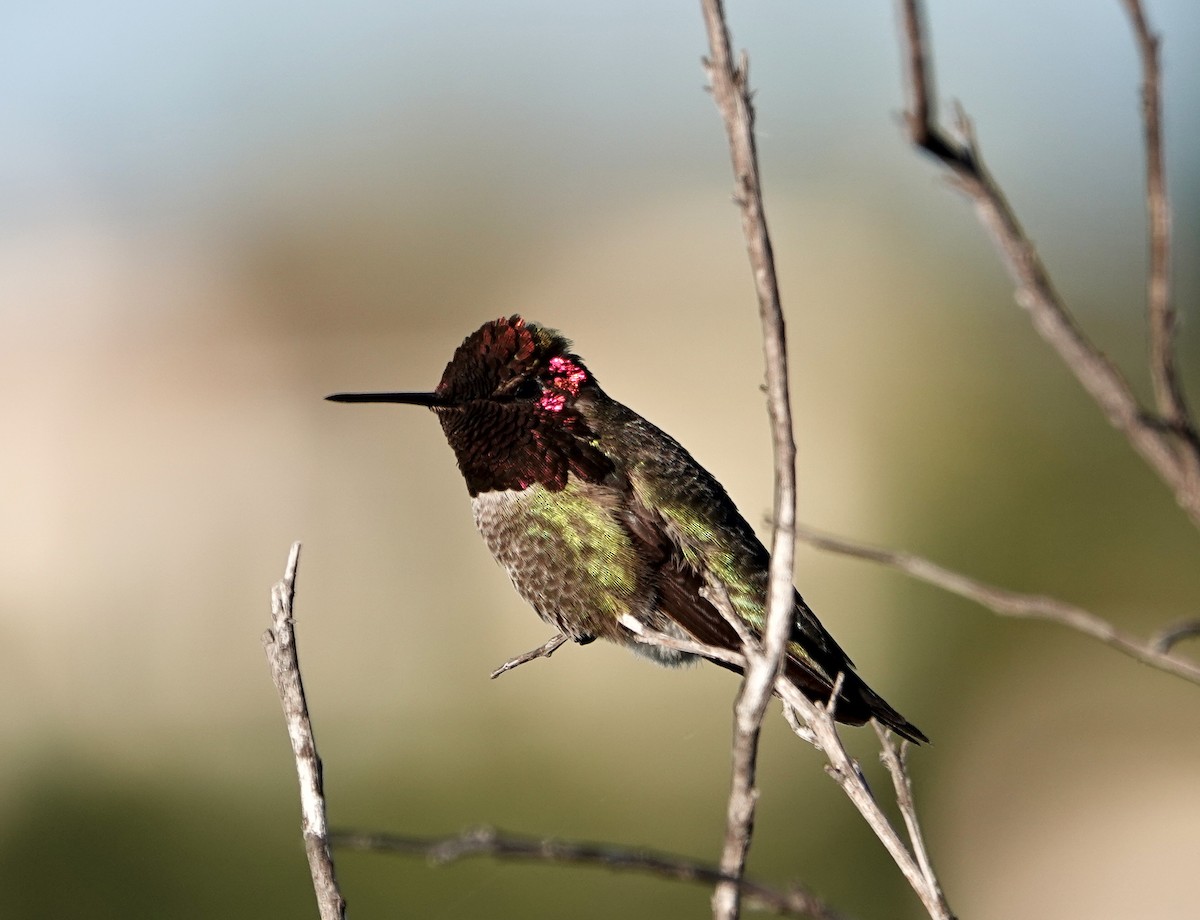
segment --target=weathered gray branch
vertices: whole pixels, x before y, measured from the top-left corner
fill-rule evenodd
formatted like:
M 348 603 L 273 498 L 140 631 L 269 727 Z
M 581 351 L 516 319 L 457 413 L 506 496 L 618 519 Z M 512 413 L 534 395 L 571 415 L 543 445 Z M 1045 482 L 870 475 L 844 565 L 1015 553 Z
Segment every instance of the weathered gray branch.
M 338 887 L 332 856 L 329 848 L 321 764 L 307 707 L 299 666 L 292 612 L 300 546 L 296 542 L 291 548 L 283 579 L 272 588 L 272 625 L 263 635 L 262 640 L 275 686 L 279 694 L 295 761 L 299 781 L 302 815 L 302 831 L 321 920 L 344 920 L 345 902 Z
M 424 856 L 434 865 L 440 866 L 466 858 L 486 857 L 504 860 L 592 866 L 611 870 L 643 873 L 671 880 L 710 885 L 729 880 L 717 867 L 670 854 L 603 843 L 569 841 L 516 835 L 486 826 L 448 837 L 422 837 L 335 831 L 330 836 L 332 845 L 356 850 Z M 842 916 L 801 886 L 779 889 L 745 878 L 735 880 L 743 896 L 760 908 L 779 915 L 811 918 L 815 920 L 837 920 Z
M 1150 370 L 1158 413 L 1169 426 L 1184 431 L 1190 424 L 1190 414 L 1175 362 L 1174 341 L 1177 318 L 1171 295 L 1171 216 L 1166 184 L 1164 147 L 1162 129 L 1162 96 L 1159 40 L 1150 27 L 1140 0 L 1122 0 L 1133 29 L 1142 68 L 1142 110 L 1146 164 L 1146 199 L 1149 245 L 1149 269 L 1147 273 L 1147 307 L 1150 349 Z
M 745 645 L 748 661 L 735 705 L 732 779 L 727 808 L 726 833 L 720 865 L 722 873 L 731 880 L 718 883 L 713 896 L 714 919 L 733 920 L 740 915 L 740 887 L 734 880 L 741 879 L 752 837 L 757 794 L 756 761 L 761 726 L 774 682 L 781 669 L 794 610 L 793 585 L 795 501 L 795 453 L 789 399 L 785 332 L 772 246 L 765 217 L 754 131 L 754 112 L 748 80 L 748 63 L 745 54 L 735 65 L 722 0 L 700 0 L 710 48 L 704 64 L 711 90 L 726 130 L 744 234 L 753 275 L 763 333 L 768 408 L 771 424 L 775 472 L 774 520 L 766 622 L 761 648 L 756 642 Z
M 558 633 L 540 646 L 510 659 L 490 673 L 490 677 L 494 679 L 507 672 L 519 666 L 541 658 L 548 658 L 564 644 L 568 641 L 568 636 L 563 633 Z
M 1169 652 L 1176 641 L 1191 634 L 1195 621 L 1178 624 L 1165 642 L 1159 637 L 1141 640 L 1121 630 L 1097 615 L 1075 605 L 1048 596 L 1019 593 L 991 585 L 939 565 L 925 558 L 905 552 L 874 547 L 800 526 L 796 528 L 797 539 L 817 548 L 882 564 L 980 604 L 1003 616 L 1043 620 L 1056 623 L 1096 639 L 1145 664 L 1200 685 L 1200 666 Z
M 926 856 L 923 864 L 909 849 L 881 809 L 858 765 L 848 753 L 839 735 L 832 707 L 836 692 L 828 705 L 820 705 L 809 700 L 783 676 L 778 675 L 773 690 L 783 700 L 788 721 L 797 735 L 824 753 L 828 762 L 825 770 L 839 785 L 887 850 L 933 920 L 954 920 Z M 745 668 L 747 663 L 744 655 L 689 639 L 683 639 L 652 630 L 631 616 L 625 616 L 620 622 L 641 641 Z M 918 835 L 912 842 L 915 850 L 924 854 L 924 843 Z M 724 602 L 718 598 L 713 601 L 719 605 Z M 915 823 L 915 809 L 911 815 Z
M 937 158 L 954 176 L 954 184 L 970 198 L 984 227 L 988 230 L 1016 285 L 1015 300 L 1028 312 L 1036 330 L 1049 343 L 1114 426 L 1170 488 L 1182 510 L 1200 527 L 1200 442 L 1184 401 L 1172 354 L 1173 311 L 1170 306 L 1168 268 L 1169 220 L 1161 166 L 1161 141 L 1158 114 L 1157 46 L 1140 16 L 1140 4 L 1123 0 L 1133 10 L 1144 57 L 1144 99 L 1152 95 L 1154 104 L 1145 106 L 1149 157 L 1148 205 L 1151 215 L 1150 303 L 1153 377 L 1165 418 L 1143 410 L 1120 371 L 1089 341 L 1066 308 L 1038 254 L 997 183 L 985 168 L 970 123 L 960 111 L 955 138 L 938 126 L 924 27 L 924 14 L 920 0 L 899 0 L 909 101 L 906 119 L 911 142 Z
M 916 810 L 911 780 L 907 770 L 906 756 L 910 743 L 901 739 L 898 749 L 893 743 L 890 732 L 877 723 L 872 722 L 881 744 L 881 760 L 891 776 L 898 806 L 905 824 L 914 857 L 925 881 L 927 890 L 945 907 L 944 897 L 926 846 Z

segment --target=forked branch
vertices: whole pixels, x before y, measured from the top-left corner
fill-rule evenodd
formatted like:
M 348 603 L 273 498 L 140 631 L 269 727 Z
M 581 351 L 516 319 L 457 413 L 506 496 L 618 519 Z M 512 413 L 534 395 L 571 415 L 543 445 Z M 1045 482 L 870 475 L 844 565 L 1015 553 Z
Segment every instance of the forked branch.
M 920 833 L 909 785 L 909 813 L 905 814 L 906 823 L 911 818 L 909 843 L 905 843 L 877 802 L 858 764 L 848 753 L 839 735 L 831 706 L 811 702 L 781 675 L 776 678 L 774 691 L 784 703 L 789 723 L 797 735 L 824 753 L 827 760 L 826 772 L 836 781 L 889 853 L 933 920 L 952 920 L 953 916 L 930 865 Z M 722 648 L 652 630 L 632 617 L 626 616 L 620 621 L 641 641 L 741 667 L 746 667 L 746 656 Z M 907 782 L 906 768 L 900 763 L 900 772 Z M 709 597 L 719 608 L 722 602 L 719 598 Z M 733 616 L 732 611 L 722 611 L 727 618 Z
M 939 160 L 950 171 L 957 186 L 973 201 L 979 218 L 992 237 L 1016 286 L 1016 300 L 1029 314 L 1037 331 L 1053 348 L 1107 417 L 1171 490 L 1182 509 L 1200 527 L 1200 444 L 1175 369 L 1172 338 L 1175 317 L 1170 305 L 1168 267 L 1169 219 L 1162 164 L 1157 42 L 1152 37 L 1136 0 L 1123 0 L 1133 16 L 1143 54 L 1143 92 L 1149 164 L 1147 190 L 1151 229 L 1150 316 L 1151 320 L 1152 368 L 1160 414 L 1143 411 L 1122 374 L 1087 338 L 1067 310 L 1046 269 L 1005 196 L 984 165 L 968 119 L 960 112 L 954 137 L 937 124 L 936 99 L 920 0 L 898 0 L 909 98 L 906 121 L 912 142 Z

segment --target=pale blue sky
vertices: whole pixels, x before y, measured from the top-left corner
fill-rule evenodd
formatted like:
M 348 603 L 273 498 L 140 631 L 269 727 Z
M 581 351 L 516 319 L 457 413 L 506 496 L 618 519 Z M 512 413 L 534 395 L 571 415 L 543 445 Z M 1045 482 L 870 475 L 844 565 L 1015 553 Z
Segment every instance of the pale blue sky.
M 301 5 L 278 2 L 163 3 L 126 1 L 10 4 L 0 18 L 0 108 L 7 139 L 0 147 L 0 194 L 6 228 L 35 219 L 60 196 L 84 196 L 120 213 L 197 212 L 246 206 L 246 191 L 277 179 L 280 172 L 319 173 L 329 161 L 375 168 L 381 151 L 399 172 L 444 148 L 482 146 L 502 162 L 541 150 L 535 166 L 549 175 L 581 167 L 693 172 L 696 150 L 719 144 L 697 61 L 705 45 L 694 2 L 580 4 L 551 2 L 402 4 L 371 1 Z M 943 99 L 961 98 L 981 124 L 988 154 L 1009 172 L 1045 175 L 1054 191 L 1053 173 L 1036 164 L 1100 148 L 1107 156 L 1077 162 L 1078 181 L 1099 191 L 1139 155 L 1128 125 L 1137 116 L 1134 54 L 1119 2 L 1078 1 L 1049 4 L 1024 0 L 1001 4 L 933 3 L 930 14 Z M 878 159 L 880 169 L 904 157 L 892 117 L 901 106 L 892 4 L 773 1 L 729 5 L 736 43 L 751 50 L 754 82 L 760 91 L 764 157 L 804 144 L 833 155 Z M 1200 13 L 1190 0 L 1148 4 L 1154 23 L 1166 36 L 1169 144 L 1176 169 L 1200 132 Z

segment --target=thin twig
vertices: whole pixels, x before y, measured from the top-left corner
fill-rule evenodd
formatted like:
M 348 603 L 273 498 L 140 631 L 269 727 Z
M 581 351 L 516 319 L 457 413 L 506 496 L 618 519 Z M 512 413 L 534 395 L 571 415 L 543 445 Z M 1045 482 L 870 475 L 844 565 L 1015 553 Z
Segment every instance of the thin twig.
M 1182 437 L 1177 446 L 1179 460 L 1184 469 L 1186 489 L 1200 493 L 1200 448 L 1198 436 L 1175 360 L 1175 339 L 1177 316 L 1171 293 L 1171 213 L 1166 181 L 1162 120 L 1162 84 L 1159 37 L 1152 32 L 1140 0 L 1122 0 L 1132 26 L 1142 68 L 1141 105 L 1146 156 L 1146 201 L 1149 247 L 1149 264 L 1147 274 L 1147 308 L 1149 335 L 1149 367 L 1158 413 L 1168 429 Z
M 336 846 L 365 851 L 424 856 L 434 865 L 441 866 L 464 858 L 487 857 L 498 859 L 592 866 L 617 871 L 640 872 L 667 879 L 709 885 L 728 880 L 717 867 L 676 855 L 603 843 L 570 841 L 513 834 L 488 827 L 481 827 L 450 837 L 422 837 L 350 832 L 331 833 L 331 843 Z M 815 920 L 837 920 L 841 915 L 803 887 L 795 885 L 785 890 L 743 878 L 736 881 L 743 895 L 761 908 L 779 915 L 805 917 Z
M 936 91 L 932 75 L 932 66 L 927 58 L 923 38 L 923 13 L 918 0 L 903 0 L 903 23 L 908 54 L 905 59 L 907 82 L 910 92 L 909 110 L 906 114 L 906 122 L 912 141 L 943 161 L 957 163 L 964 171 L 973 168 L 970 148 L 952 141 L 937 125 Z
M 754 764 L 759 731 L 772 684 L 786 703 L 801 715 L 831 763 L 828 769 L 877 834 L 934 919 L 943 920 L 952 916 L 936 885 L 931 886 L 873 798 L 858 767 L 848 755 L 838 735 L 831 708 L 815 705 L 779 674 L 794 610 L 793 568 L 795 513 L 795 453 L 788 396 L 784 328 L 772 252 L 763 210 L 753 127 L 754 115 L 749 92 L 746 57 L 735 68 L 721 0 L 702 0 L 711 56 L 704 64 L 728 135 L 744 231 L 759 300 L 767 367 L 767 385 L 775 458 L 775 504 L 765 655 L 759 655 L 754 645 L 747 645 L 746 676 L 737 702 L 734 753 L 735 766 L 727 816 L 727 836 L 720 869 L 727 875 L 741 877 L 751 834 L 755 799 Z M 713 898 L 714 918 L 737 918 L 739 908 L 738 889 L 732 884 L 718 885 Z
M 1145 664 L 1200 685 L 1200 665 L 1167 653 L 1173 641 L 1161 647 L 1162 639 L 1141 640 L 1121 630 L 1097 615 L 1078 606 L 1047 596 L 1020 593 L 997 587 L 944 567 L 927 559 L 907 552 L 878 548 L 800 526 L 795 530 L 798 539 L 819 549 L 863 559 L 892 567 L 913 577 L 980 604 L 1003 616 L 1043 620 L 1059 624 L 1098 640 Z
M 570 638 L 565 633 L 558 633 L 540 646 L 536 648 L 510 659 L 492 672 L 489 676 L 493 679 L 521 665 L 540 658 L 548 658 Z
M 280 697 L 298 774 L 302 812 L 302 831 L 321 920 L 345 920 L 345 902 L 338 887 L 328 836 L 321 764 L 307 707 L 299 665 L 292 613 L 300 548 L 300 543 L 294 543 L 290 551 L 283 579 L 272 588 L 272 626 L 263 633 L 262 640 L 273 680 Z
M 933 83 L 923 29 L 923 11 L 919 0 L 899 0 L 909 97 L 907 123 L 911 142 L 935 157 L 953 173 L 956 185 L 973 201 L 980 220 L 991 235 L 1016 286 L 1015 300 L 1028 312 L 1036 330 L 1052 346 L 1108 419 L 1167 485 L 1184 511 L 1200 527 L 1200 441 L 1190 420 L 1183 424 L 1155 422 L 1140 406 L 1120 371 L 1084 336 L 1052 284 L 1048 273 L 1006 198 L 983 164 L 970 124 L 964 116 L 959 117 L 958 139 L 952 138 L 936 123 Z M 1164 313 L 1163 330 L 1170 318 Z M 1169 336 L 1161 337 L 1169 346 Z
M 783 709 L 785 719 L 792 730 L 800 739 L 820 750 L 820 746 L 816 736 L 812 729 L 797 710 L 789 704 L 785 703 Z
M 745 669 L 747 662 L 746 655 L 722 647 L 705 644 L 697 640 L 683 638 L 656 631 L 642 623 L 631 615 L 626 614 L 619 616 L 619 623 L 635 635 L 636 640 L 648 645 L 658 646 L 728 664 L 741 669 Z
M 705 572 L 705 584 L 700 590 L 700 595 L 714 605 L 718 611 L 737 634 L 743 646 L 749 648 L 754 648 L 759 642 L 745 621 L 734 612 L 727 586 L 716 576 L 710 572 Z
M 893 743 L 890 731 L 872 722 L 881 745 L 881 760 L 891 776 L 898 806 L 907 829 L 911 850 L 930 888 L 944 901 L 939 882 L 933 869 L 916 811 L 911 779 L 907 771 L 906 757 L 909 743 L 901 739 L 898 750 Z
M 726 833 L 720 865 L 722 873 L 730 879 L 717 885 L 713 897 L 714 919 L 735 920 L 740 914 L 740 889 L 733 879 L 741 879 L 752 836 L 757 793 L 755 774 L 760 729 L 772 688 L 781 669 L 794 610 L 793 582 L 794 542 L 791 530 L 795 520 L 795 454 L 788 390 L 785 332 L 772 248 L 763 205 L 746 55 L 735 66 L 722 0 L 701 0 L 710 53 L 704 64 L 711 90 L 726 129 L 745 239 L 759 304 L 775 470 L 774 527 L 763 647 L 746 646 L 748 661 L 735 706 L 732 783 L 727 809 Z
M 883 845 L 920 900 L 931 920 L 954 920 L 954 916 L 947 903 L 937 880 L 927 875 L 877 803 L 858 763 L 849 755 L 839 734 L 832 714 L 826 707 L 812 703 L 789 682 L 780 679 L 775 688 L 786 704 L 798 712 L 816 739 L 816 743 L 828 760 L 826 771 L 839 785 Z M 807 733 L 797 732 L 801 738 L 808 740 Z
M 1162 130 L 1162 95 L 1159 39 L 1152 31 L 1139 0 L 1122 0 L 1134 32 L 1142 69 L 1141 99 L 1146 159 L 1146 198 L 1149 244 L 1149 266 L 1147 284 L 1147 302 L 1150 348 L 1150 370 L 1159 414 L 1169 423 L 1178 426 L 1186 425 L 1189 417 L 1185 398 L 1174 362 L 1174 337 L 1176 329 L 1176 314 L 1171 298 L 1170 262 L 1171 216 L 1166 186 L 1164 149 Z
M 850 756 L 841 739 L 830 707 L 809 701 L 783 674 L 776 678 L 774 689 L 784 703 L 784 712 L 797 735 L 824 753 L 828 761 L 826 771 L 839 785 L 887 850 L 933 920 L 954 920 L 936 879 L 929 879 L 876 801 L 857 762 Z M 726 662 L 739 667 L 746 667 L 746 656 L 693 640 L 682 639 L 653 630 L 631 617 L 625 617 L 621 621 L 640 641 Z

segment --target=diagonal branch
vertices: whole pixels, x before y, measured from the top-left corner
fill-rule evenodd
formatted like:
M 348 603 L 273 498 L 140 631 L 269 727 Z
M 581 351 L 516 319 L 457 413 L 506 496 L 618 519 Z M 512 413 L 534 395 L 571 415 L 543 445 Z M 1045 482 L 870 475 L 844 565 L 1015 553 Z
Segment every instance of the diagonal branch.
M 898 806 L 905 824 L 914 856 L 929 889 L 944 903 L 941 888 L 928 853 L 916 811 L 911 780 L 907 771 L 907 759 L 908 741 L 901 740 L 898 749 L 893 743 L 890 731 L 873 722 L 873 726 L 881 744 L 881 759 L 892 778 Z
M 671 854 L 604 843 L 570 841 L 517 835 L 482 826 L 450 837 L 423 837 L 362 833 L 350 831 L 330 834 L 334 846 L 363 851 L 423 856 L 438 867 L 465 858 L 488 857 L 500 860 L 536 862 L 590 866 L 616 871 L 637 872 L 671 880 L 710 885 L 724 881 L 735 881 L 744 897 L 763 909 L 782 916 L 806 917 L 812 920 L 837 920 L 842 916 L 815 895 L 797 884 L 784 890 L 745 878 L 733 880 L 723 874 L 718 867 Z
M 831 705 L 821 705 L 811 701 L 783 676 L 778 675 L 773 690 L 784 702 L 785 716 L 796 734 L 824 753 L 827 760 L 826 771 L 839 785 L 883 845 L 915 892 L 932 920 L 953 920 L 953 915 L 942 893 L 940 885 L 928 867 L 928 859 L 922 864 L 903 841 L 878 804 L 858 764 L 848 753 L 839 735 Z M 722 648 L 652 630 L 631 616 L 624 616 L 620 621 L 641 642 L 673 649 L 741 667 L 746 667 L 746 656 Z M 925 843 L 913 841 L 918 850 L 923 851 Z
M 915 821 L 915 808 L 909 787 L 909 810 L 914 823 L 910 826 L 912 850 L 901 838 L 879 806 L 857 762 L 849 755 L 838 732 L 831 705 L 820 706 L 811 702 L 789 682 L 779 679 L 776 689 L 786 706 L 800 713 L 808 729 L 816 738 L 816 746 L 824 752 L 828 761 L 826 772 L 835 780 L 883 845 L 921 902 L 931 920 L 955 920 L 925 853 L 925 845 Z M 796 731 L 803 739 L 806 733 Z
M 734 880 L 741 879 L 752 837 L 757 792 L 755 774 L 760 728 L 777 677 L 781 669 L 794 610 L 793 586 L 795 501 L 795 453 L 789 400 L 785 332 L 773 253 L 764 211 L 754 130 L 754 113 L 748 81 L 748 64 L 745 54 L 735 65 L 722 0 L 701 1 L 710 52 L 704 63 L 710 87 L 725 126 L 745 239 L 757 295 L 763 334 L 768 410 L 771 423 L 775 472 L 774 521 L 766 619 L 761 650 L 756 643 L 745 646 L 748 661 L 735 706 L 732 779 L 726 819 L 726 833 L 720 865 L 721 872 L 731 880 L 718 884 L 713 894 L 713 916 L 719 920 L 736 920 L 740 912 L 740 889 Z
M 292 612 L 300 545 L 296 542 L 291 548 L 283 579 L 272 588 L 272 626 L 263 635 L 262 640 L 274 683 L 280 696 L 299 779 L 303 837 L 321 920 L 345 920 L 345 902 L 340 893 L 328 841 L 321 761 L 317 752 L 314 734 L 308 712 L 298 660 Z
M 920 0 L 899 0 L 909 97 L 907 124 L 911 142 L 936 158 L 953 174 L 955 183 L 973 202 L 980 220 L 991 235 L 1016 285 L 1016 302 L 1028 312 L 1036 330 L 1052 346 L 1112 424 L 1171 489 L 1179 505 L 1199 527 L 1200 522 L 1200 441 L 1190 423 L 1172 416 L 1162 421 L 1143 411 L 1123 376 L 1111 362 L 1089 341 L 1068 312 L 1047 271 L 1006 198 L 982 162 L 969 122 L 960 112 L 957 139 L 950 136 L 936 123 L 933 82 L 929 67 Z M 1160 340 L 1168 350 L 1173 316 L 1167 306 L 1162 306 Z M 1169 361 L 1161 375 L 1174 376 L 1173 363 Z
M 819 549 L 863 559 L 894 568 L 914 578 L 978 603 L 1003 616 L 1042 620 L 1053 622 L 1096 639 L 1145 664 L 1200 685 L 1200 666 L 1170 653 L 1176 638 L 1141 640 L 1121 630 L 1095 614 L 1075 605 L 1043 595 L 1024 594 L 993 586 L 910 553 L 874 547 L 800 526 L 795 530 L 798 539 Z M 1189 622 L 1178 627 L 1180 638 L 1187 636 L 1196 624 Z
M 494 679 L 519 666 L 541 658 L 548 658 L 564 644 L 568 641 L 569 637 L 563 633 L 558 633 L 540 646 L 510 659 L 491 672 L 490 677 Z

